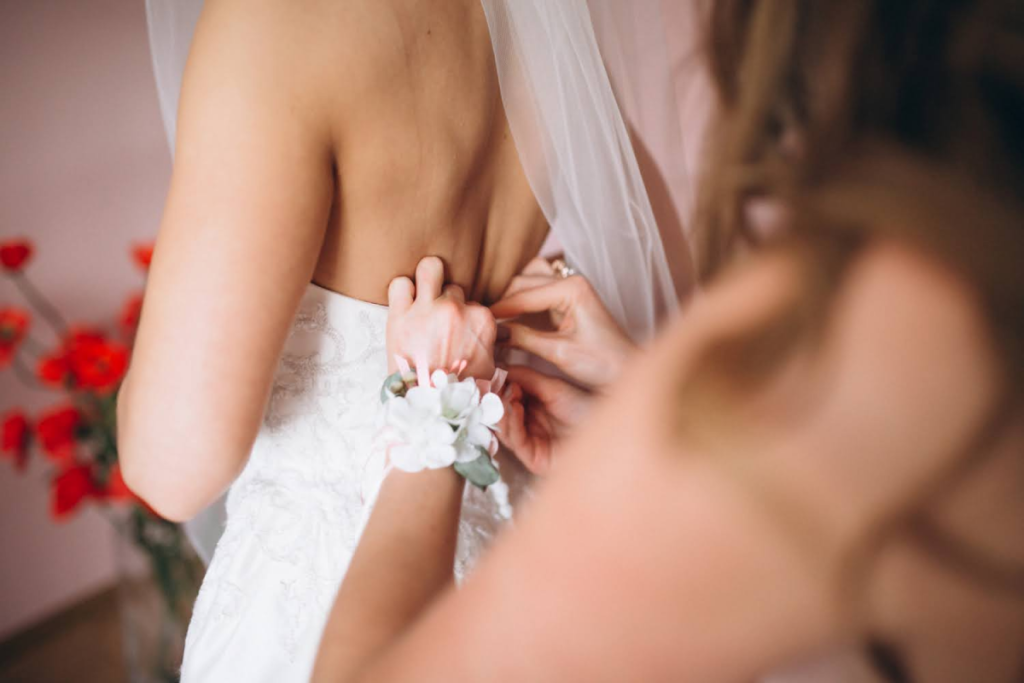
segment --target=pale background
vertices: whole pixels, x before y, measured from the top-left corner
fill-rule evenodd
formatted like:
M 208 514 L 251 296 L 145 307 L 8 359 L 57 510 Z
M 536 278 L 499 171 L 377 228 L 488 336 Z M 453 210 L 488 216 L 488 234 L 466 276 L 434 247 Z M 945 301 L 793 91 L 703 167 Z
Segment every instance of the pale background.
M 143 0 L 0 0 L 0 238 L 27 236 L 39 247 L 28 274 L 72 320 L 105 323 L 115 318 L 127 294 L 142 287 L 142 276 L 127 256 L 131 244 L 151 240 L 155 234 L 170 172 L 170 159 L 160 119 L 149 54 Z M 39 462 L 22 477 L 5 461 L 0 461 L 0 640 L 112 582 L 117 575 L 112 531 L 96 511 L 88 510 L 62 525 L 50 520 L 48 486 Z M 34 412 L 60 399 L 55 393 L 27 391 L 9 371 L 0 371 L 0 411 L 19 405 Z M 0 304 L 21 303 L 11 285 L 0 277 Z

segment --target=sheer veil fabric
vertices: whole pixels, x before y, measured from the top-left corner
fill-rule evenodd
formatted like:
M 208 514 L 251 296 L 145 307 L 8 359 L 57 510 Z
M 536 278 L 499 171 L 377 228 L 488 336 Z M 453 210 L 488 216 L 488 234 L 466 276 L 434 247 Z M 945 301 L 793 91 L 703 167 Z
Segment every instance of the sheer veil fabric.
M 689 249 L 696 220 L 697 192 L 706 139 L 716 99 L 705 55 L 704 29 L 708 21 L 713 0 L 628 0 L 588 0 L 594 31 L 617 102 L 630 135 L 679 297 L 685 299 L 692 295 L 695 281 L 695 260 Z
M 205 0 L 146 0 L 146 8 L 148 29 L 154 73 L 162 119 L 173 156 L 175 148 L 177 113 L 180 94 L 185 67 L 195 29 Z
M 482 0 L 490 31 L 504 106 L 522 164 L 535 196 L 570 262 L 589 278 L 614 316 L 636 339 L 652 337 L 660 316 L 675 307 L 677 299 L 665 252 L 632 144 L 603 63 L 586 0 Z
M 690 210 L 686 199 L 688 174 L 668 170 L 663 145 L 681 144 L 682 131 L 678 127 L 677 70 L 670 65 L 671 54 L 665 41 L 665 4 L 660 0 L 590 0 L 487 0 L 481 0 L 489 27 L 505 110 L 527 179 L 569 262 L 592 282 L 613 315 L 634 338 L 642 341 L 652 337 L 661 319 L 677 307 L 680 292 L 688 291 L 691 283 L 689 266 L 672 269 L 666 255 L 665 242 L 685 252 L 685 236 L 679 234 Z M 178 101 L 188 50 L 204 0 L 145 0 L 154 70 L 165 127 L 173 150 Z M 630 134 L 658 151 L 672 209 L 684 220 L 659 229 Z M 187 525 L 191 540 L 208 562 L 224 522 L 222 501 Z M 614 58 L 614 71 L 620 94 L 628 95 L 633 115 L 627 127 L 601 53 L 604 46 Z M 628 87 L 643 75 L 646 84 L 643 92 Z M 661 41 L 648 40 L 658 30 Z M 644 93 L 661 93 L 650 101 Z M 601 26 L 601 44 L 594 24 Z

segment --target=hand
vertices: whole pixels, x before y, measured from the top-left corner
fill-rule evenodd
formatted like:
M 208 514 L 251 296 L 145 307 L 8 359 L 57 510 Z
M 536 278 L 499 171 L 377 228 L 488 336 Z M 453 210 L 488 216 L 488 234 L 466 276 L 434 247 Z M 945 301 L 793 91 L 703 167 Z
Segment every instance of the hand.
M 566 433 L 571 425 L 579 423 L 585 415 L 592 399 L 590 394 L 561 379 L 548 376 L 527 367 L 515 366 L 508 369 L 509 390 L 506 399 L 507 408 L 498 433 L 499 440 L 510 449 L 529 471 L 538 475 L 546 473 L 551 465 L 553 451 L 557 443 Z
M 509 319 L 536 313 L 548 313 L 553 331 L 544 331 L 516 322 L 504 324 L 499 328 L 499 344 L 529 352 L 551 363 L 578 383 L 591 387 L 601 387 L 611 383 L 618 377 L 625 361 L 636 348 L 604 306 L 591 285 L 583 276 L 575 275 L 562 279 L 557 277 L 549 263 L 543 259 L 535 259 L 512 282 L 503 299 L 491 306 L 491 311 L 497 319 Z
M 496 336 L 496 322 L 488 309 L 478 304 L 466 302 L 463 290 L 457 284 L 444 285 L 444 264 L 438 257 L 426 257 L 417 265 L 415 285 L 407 276 L 393 279 L 388 289 L 389 311 L 387 326 L 387 350 L 390 372 L 396 371 L 395 358 L 400 357 L 409 361 L 412 366 L 430 371 L 440 369 L 480 379 L 491 379 L 494 373 L 494 347 Z

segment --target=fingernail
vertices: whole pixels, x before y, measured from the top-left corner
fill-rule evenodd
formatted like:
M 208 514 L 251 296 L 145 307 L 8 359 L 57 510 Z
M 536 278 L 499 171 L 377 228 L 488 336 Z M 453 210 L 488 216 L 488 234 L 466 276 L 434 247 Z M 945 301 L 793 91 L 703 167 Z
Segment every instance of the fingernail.
M 511 339 L 512 333 L 510 328 L 503 324 L 498 324 L 497 329 L 497 335 L 496 340 L 500 343 L 509 341 Z

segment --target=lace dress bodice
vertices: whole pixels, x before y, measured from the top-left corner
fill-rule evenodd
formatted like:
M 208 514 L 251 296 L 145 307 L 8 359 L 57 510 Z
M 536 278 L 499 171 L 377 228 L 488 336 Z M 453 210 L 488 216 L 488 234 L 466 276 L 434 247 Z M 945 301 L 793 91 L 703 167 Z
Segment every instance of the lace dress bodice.
M 384 473 L 383 455 L 373 451 L 380 387 L 386 374 L 385 339 L 387 308 L 355 300 L 311 284 L 305 293 L 277 370 L 263 421 L 248 462 L 227 496 L 227 523 L 197 599 L 186 641 L 183 681 L 308 681 L 327 615 L 369 513 L 369 505 Z M 461 578 L 497 530 L 500 518 L 490 498 L 467 486 L 456 561 L 456 575 Z

